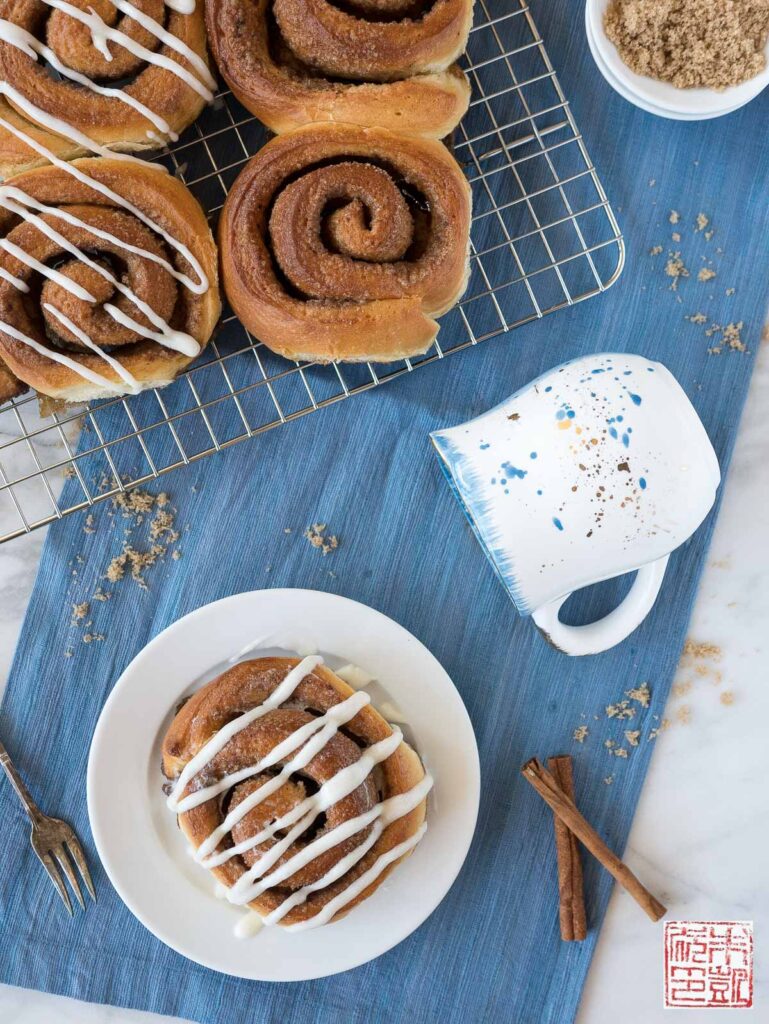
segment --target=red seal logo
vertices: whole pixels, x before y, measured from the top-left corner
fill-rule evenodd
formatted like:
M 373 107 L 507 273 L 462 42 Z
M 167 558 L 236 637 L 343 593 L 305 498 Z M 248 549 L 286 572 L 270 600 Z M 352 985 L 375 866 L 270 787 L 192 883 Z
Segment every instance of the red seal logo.
M 739 921 L 666 921 L 665 926 L 665 940 L 664 953 L 665 973 L 664 1008 L 705 1007 L 751 1007 L 753 998 L 753 922 Z

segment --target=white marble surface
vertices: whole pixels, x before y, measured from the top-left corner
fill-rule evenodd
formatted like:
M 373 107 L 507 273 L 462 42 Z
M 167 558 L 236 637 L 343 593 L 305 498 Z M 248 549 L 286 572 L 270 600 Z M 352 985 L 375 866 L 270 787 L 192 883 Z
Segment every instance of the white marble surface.
M 769 402 L 769 345 L 763 345 L 727 486 L 725 499 L 689 633 L 694 640 L 720 646 L 720 659 L 699 659 L 682 666 L 676 683 L 688 692 L 672 695 L 667 713 L 673 724 L 659 737 L 625 856 L 628 862 L 668 907 L 670 919 L 751 919 L 756 924 L 756 997 L 753 1010 L 743 1011 L 754 1020 L 769 1021 L 769 961 L 765 945 L 769 927 L 769 887 L 766 883 L 769 839 L 769 799 L 763 777 L 766 754 L 766 722 L 769 718 L 769 648 L 766 637 L 769 609 L 767 509 L 769 505 L 769 437 L 764 410 Z M 652 925 L 625 893 L 615 890 L 582 1000 L 577 1024 L 600 1024 L 619 1019 L 625 1024 L 669 1024 L 672 1015 L 662 1008 L 662 927 Z M 76 1001 L 0 986 L 0 1021 L 7 1024 L 133 1024 L 173 1020 L 144 1013 L 82 1004 Z M 0 605 L 0 679 L 5 679 L 44 537 L 40 532 L 0 548 L 0 579 L 4 599 Z M 683 1015 L 684 1024 L 712 1024 L 712 1013 L 690 1009 Z M 724 692 L 734 697 L 729 705 L 720 700 Z

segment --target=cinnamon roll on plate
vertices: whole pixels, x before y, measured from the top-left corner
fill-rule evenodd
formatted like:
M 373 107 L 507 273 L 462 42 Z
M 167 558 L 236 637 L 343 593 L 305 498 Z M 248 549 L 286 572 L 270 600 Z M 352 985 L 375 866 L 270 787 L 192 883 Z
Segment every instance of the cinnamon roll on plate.
M 164 943 L 196 962 L 229 975 L 264 981 L 298 981 L 346 971 L 385 952 L 416 929 L 446 895 L 467 855 L 479 806 L 479 763 L 472 727 L 457 690 L 431 653 L 400 625 L 373 609 L 335 595 L 304 590 L 274 589 L 234 595 L 196 610 L 160 633 L 130 664 L 116 684 L 102 680 L 106 702 L 95 731 L 88 764 L 88 807 L 93 836 L 101 861 L 116 890 L 133 914 Z
M 224 287 L 229 301 L 244 325 L 271 349 L 291 359 L 327 362 L 335 360 L 387 362 L 425 352 L 439 331 L 436 320 L 456 303 L 467 286 L 471 195 L 467 180 L 447 148 L 438 141 L 404 136 L 379 128 L 321 124 L 307 126 L 274 138 L 247 163 L 229 192 L 218 227 Z
M 383 127 L 413 135 L 440 138 L 450 134 L 467 110 L 471 91 L 466 76 L 454 62 L 464 51 L 472 22 L 473 0 L 352 0 L 344 5 L 327 0 L 204 0 L 210 44 L 221 73 L 240 102 L 276 133 L 314 122 L 331 122 Z
M 302 659 L 269 657 L 246 661 L 229 669 L 191 697 L 177 713 L 163 743 L 163 774 L 174 783 L 168 801 L 194 851 L 194 859 L 224 886 L 226 899 L 237 906 L 249 906 L 265 925 L 278 924 L 294 932 L 336 921 L 373 893 L 425 834 L 426 799 L 433 782 L 397 726 L 391 727 L 373 706 L 366 691 L 355 691 L 325 665 L 319 655 Z

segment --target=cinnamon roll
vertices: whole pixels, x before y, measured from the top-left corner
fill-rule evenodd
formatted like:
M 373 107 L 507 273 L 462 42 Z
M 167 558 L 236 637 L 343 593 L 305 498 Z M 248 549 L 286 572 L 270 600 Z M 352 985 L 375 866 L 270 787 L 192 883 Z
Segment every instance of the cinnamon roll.
M 312 125 L 274 138 L 245 166 L 227 197 L 219 227 L 223 280 L 228 299 L 245 326 L 271 349 L 289 358 L 322 361 L 389 361 L 425 352 L 439 331 L 435 319 L 455 304 L 467 285 L 471 202 L 469 185 L 454 159 L 440 142 L 401 136 L 383 129 L 338 125 Z
M 13 375 L 43 394 L 68 401 L 84 401 L 166 384 L 194 359 L 209 340 L 220 311 L 215 247 L 204 213 L 185 185 L 159 168 L 139 161 L 95 158 L 29 170 L 0 185 L 0 358 Z
M 290 930 L 301 930 L 336 921 L 375 891 L 397 864 L 416 846 L 425 831 L 426 798 L 432 784 L 417 755 L 371 705 L 367 693 L 353 690 L 314 656 L 305 658 L 262 658 L 238 664 L 193 695 L 178 711 L 163 741 L 163 774 L 170 780 L 168 804 L 193 848 L 195 859 L 225 887 L 229 902 L 255 910 L 266 924 L 279 924 Z
M 469 82 L 454 61 L 464 51 L 472 21 L 472 0 L 351 0 L 343 5 L 328 0 L 206 0 L 206 17 L 211 48 L 222 75 L 239 101 L 276 133 L 309 123 L 326 121 L 379 126 L 416 135 L 439 138 L 451 133 L 467 109 L 470 93 Z
M 33 145 L 36 140 L 60 158 L 69 159 L 89 152 L 147 150 L 177 139 L 178 133 L 195 119 L 205 103 L 213 98 L 214 81 L 206 63 L 204 16 L 193 0 L 11 0 L 0 0 L 0 174 L 4 177 L 43 162 L 45 156 Z

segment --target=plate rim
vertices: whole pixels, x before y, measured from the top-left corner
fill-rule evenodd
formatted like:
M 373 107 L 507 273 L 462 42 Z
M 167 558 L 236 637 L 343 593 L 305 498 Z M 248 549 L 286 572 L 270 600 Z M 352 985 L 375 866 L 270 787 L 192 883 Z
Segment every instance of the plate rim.
M 87 807 L 90 827 L 100 862 L 115 892 L 132 915 L 159 941 L 189 961 L 228 977 L 275 983 L 312 980 L 332 976 L 363 965 L 379 957 L 406 939 L 429 918 L 450 891 L 465 863 L 476 831 L 480 804 L 480 758 L 474 728 L 461 694 L 441 663 L 423 643 L 399 622 L 374 607 L 346 596 L 308 588 L 279 587 L 243 591 L 203 604 L 170 623 L 137 652 L 120 674 L 107 696 L 95 726 L 89 749 L 86 779 Z M 473 807 L 463 836 L 458 837 L 455 868 L 447 878 L 439 896 L 431 901 L 403 934 L 348 964 L 333 970 L 301 971 L 285 979 L 266 978 L 256 973 L 225 969 L 221 965 L 182 949 L 164 927 L 150 920 L 123 883 L 109 853 L 105 856 L 104 850 L 109 845 L 100 825 L 95 783 L 100 748 L 110 723 L 112 706 L 130 685 L 134 673 L 155 650 L 168 642 L 168 636 L 189 627 L 189 623 L 218 607 L 278 594 L 355 606 L 366 614 L 380 617 L 403 634 L 404 641 L 410 641 L 429 656 L 452 691 L 456 708 L 465 721 L 469 741 L 464 748 L 468 787 L 468 807 Z

